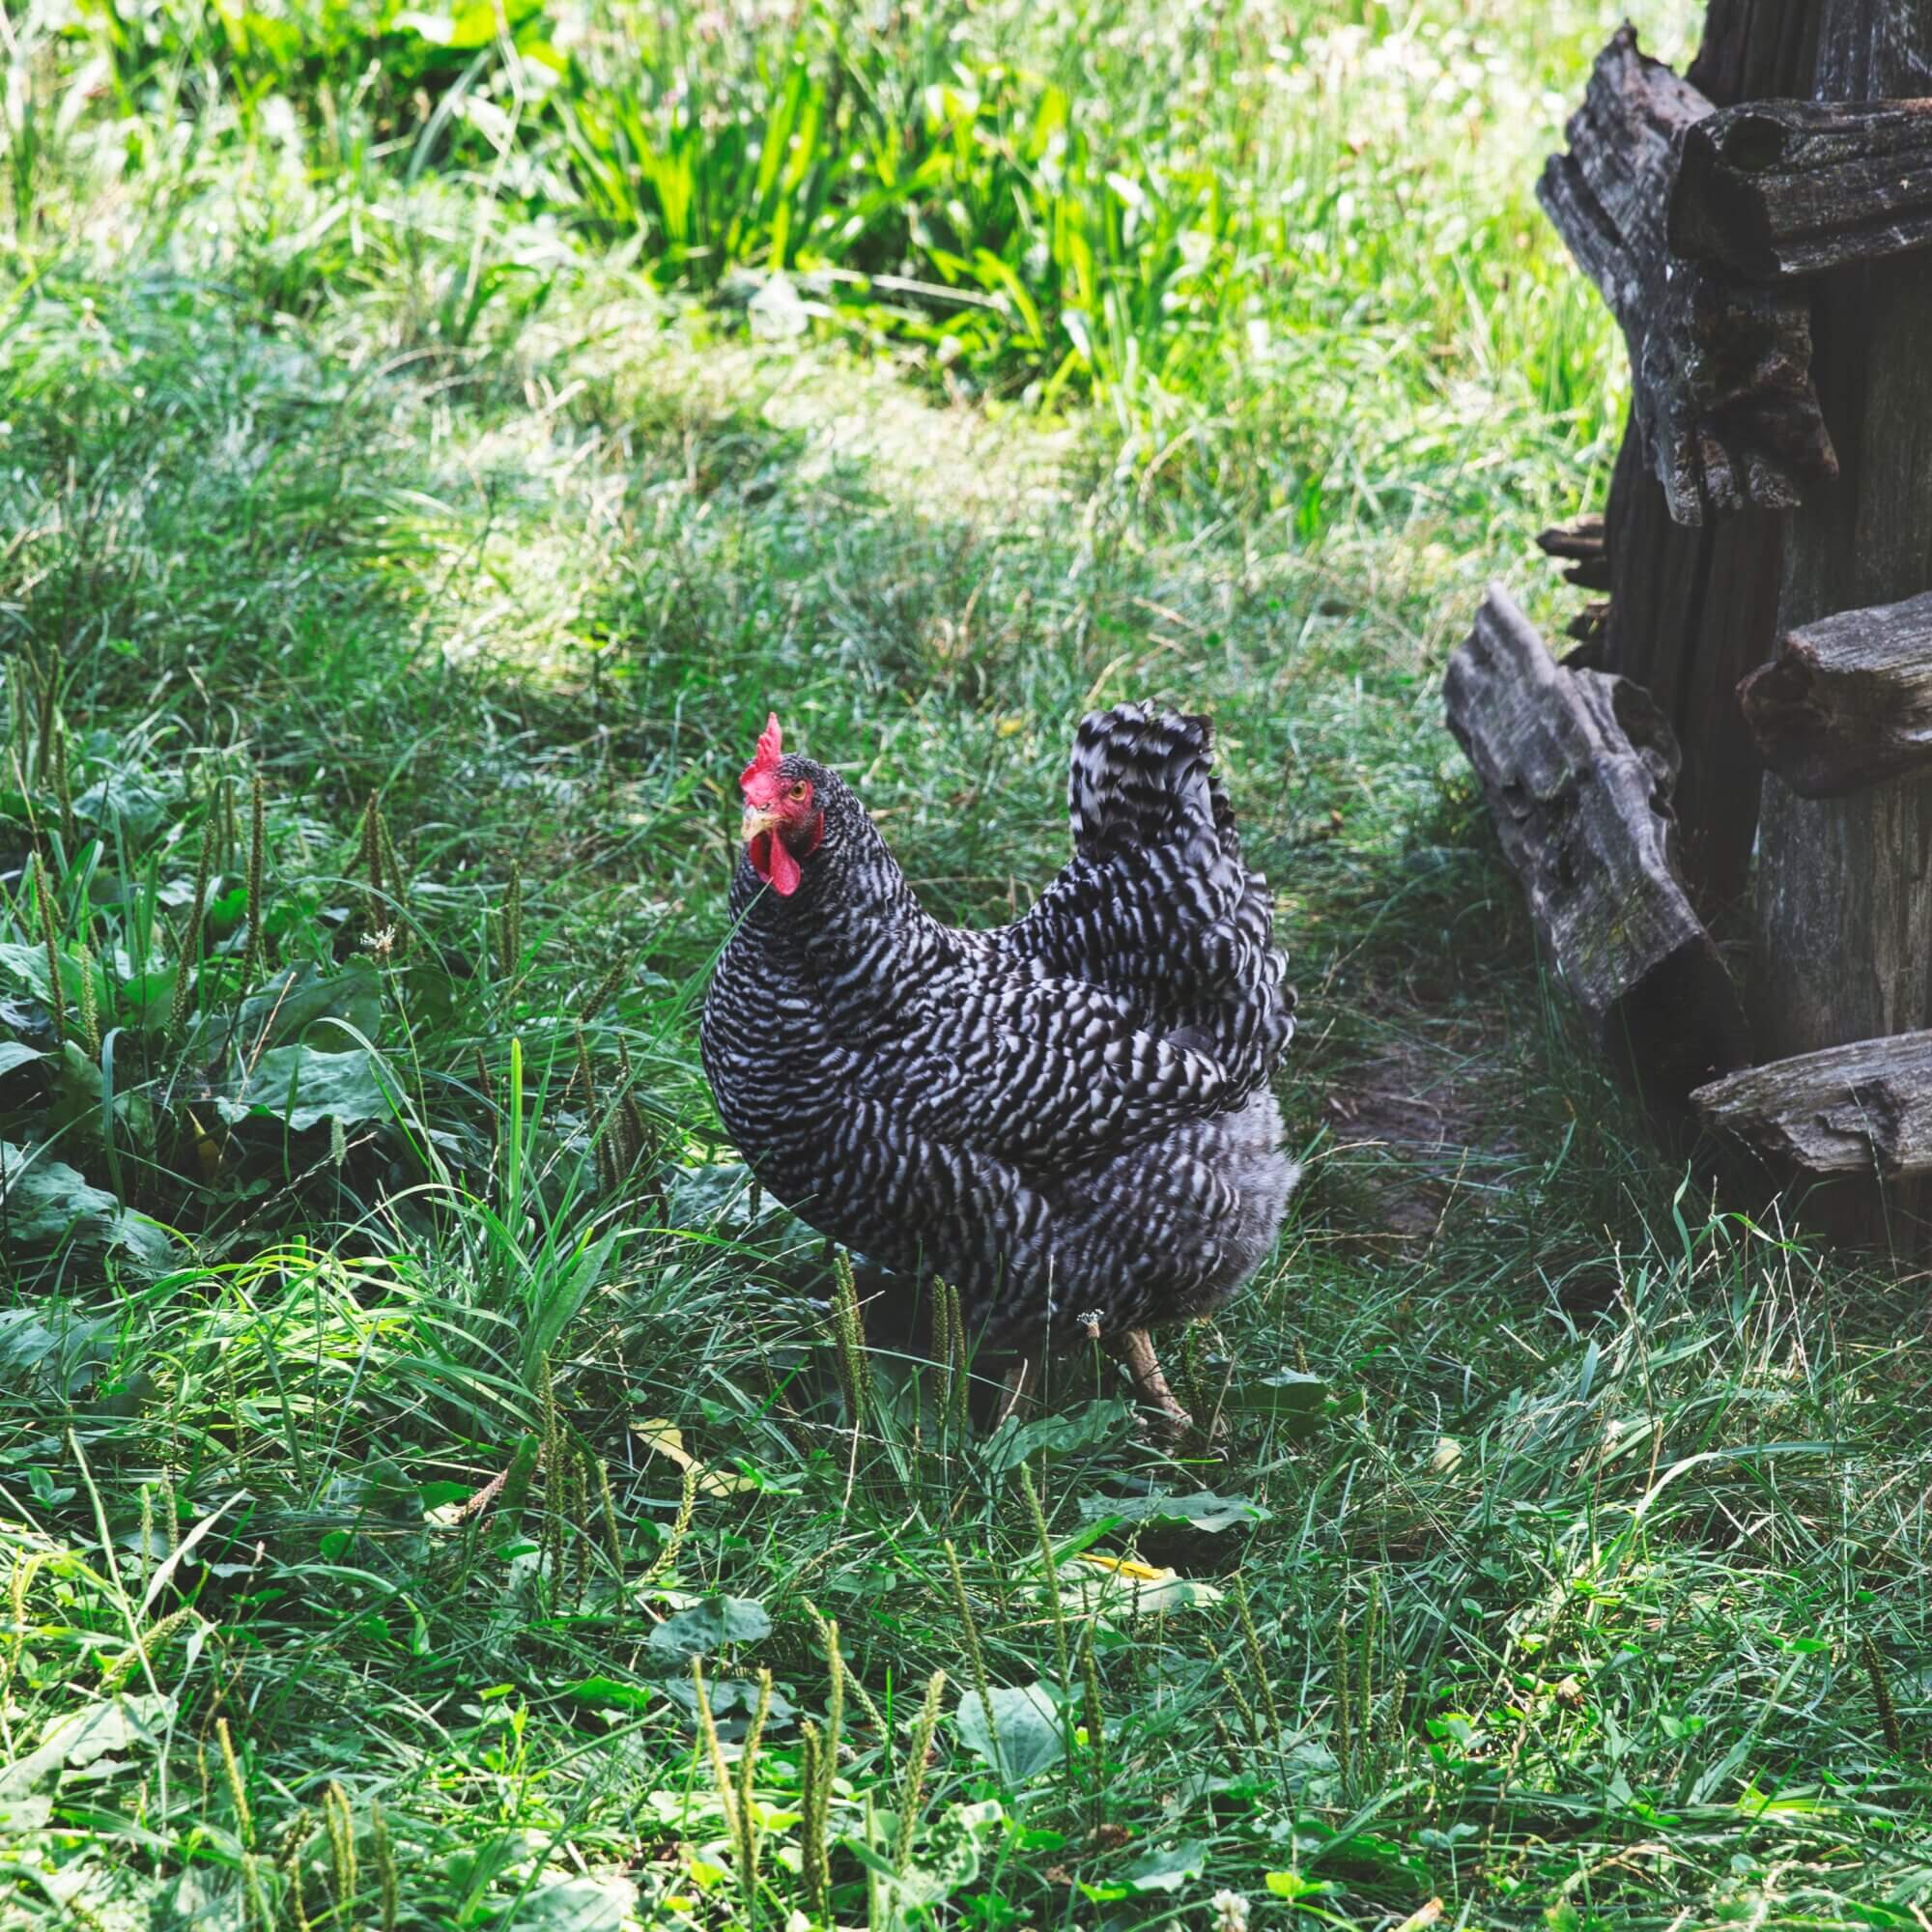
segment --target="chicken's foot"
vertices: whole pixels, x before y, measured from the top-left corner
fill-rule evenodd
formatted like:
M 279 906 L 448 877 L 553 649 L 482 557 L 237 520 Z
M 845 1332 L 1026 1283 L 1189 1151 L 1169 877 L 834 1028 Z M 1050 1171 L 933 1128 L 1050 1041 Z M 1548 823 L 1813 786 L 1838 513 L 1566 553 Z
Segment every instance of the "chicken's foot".
M 1111 1354 L 1125 1367 L 1143 1404 L 1159 1418 L 1158 1425 L 1163 1431 L 1179 1437 L 1192 1429 L 1194 1420 L 1174 1395 L 1155 1354 L 1149 1330 L 1135 1327 L 1103 1343 Z

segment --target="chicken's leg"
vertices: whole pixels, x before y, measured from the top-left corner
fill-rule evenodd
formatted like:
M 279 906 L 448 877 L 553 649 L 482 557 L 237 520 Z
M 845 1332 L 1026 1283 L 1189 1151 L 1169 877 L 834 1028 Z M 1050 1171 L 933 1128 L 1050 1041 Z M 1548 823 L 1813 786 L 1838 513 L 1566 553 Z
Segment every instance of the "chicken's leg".
M 1174 1395 L 1156 1357 L 1149 1331 L 1139 1326 L 1104 1343 L 1109 1352 L 1126 1368 L 1141 1401 L 1158 1416 L 1160 1429 L 1175 1435 L 1185 1435 L 1193 1426 L 1192 1418 Z
M 1035 1407 L 1035 1392 L 1038 1378 L 1037 1358 L 1023 1355 L 1016 1358 L 1005 1373 L 995 1422 L 996 1427 L 1010 1417 Z

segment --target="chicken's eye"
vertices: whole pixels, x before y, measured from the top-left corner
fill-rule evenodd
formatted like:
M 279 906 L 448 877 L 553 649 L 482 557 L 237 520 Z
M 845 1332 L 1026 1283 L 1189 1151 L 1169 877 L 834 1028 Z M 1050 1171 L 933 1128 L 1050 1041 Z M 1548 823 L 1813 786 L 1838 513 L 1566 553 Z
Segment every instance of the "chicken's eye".
M 808 782 L 802 781 L 793 783 L 790 787 L 787 795 L 793 802 L 801 802 L 809 796 L 810 786 Z

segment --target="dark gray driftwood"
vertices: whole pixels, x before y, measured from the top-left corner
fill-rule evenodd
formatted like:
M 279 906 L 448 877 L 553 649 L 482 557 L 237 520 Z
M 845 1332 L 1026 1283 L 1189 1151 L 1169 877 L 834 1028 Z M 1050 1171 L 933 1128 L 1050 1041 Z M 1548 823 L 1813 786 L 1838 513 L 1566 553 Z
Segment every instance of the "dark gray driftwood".
M 1932 766 L 1932 592 L 1893 605 L 1840 612 L 1785 635 L 1775 659 L 1743 680 L 1738 696 L 1765 763 L 1795 791 L 1806 798 L 1839 797 L 1906 772 Z
M 1727 270 L 1675 257 L 1667 244 L 1667 213 L 1679 139 L 1714 110 L 1702 93 L 1637 49 L 1635 32 L 1626 25 L 1598 58 L 1581 107 L 1566 126 L 1569 152 L 1549 157 L 1537 192 L 1545 210 L 1616 315 L 1630 352 L 1634 411 L 1651 469 L 1664 490 L 1672 519 L 1688 526 L 1703 522 L 1707 508 L 1789 507 L 1802 499 L 1802 488 L 1833 477 L 1836 462 L 1810 379 L 1809 307 L 1803 296 L 1747 282 Z
M 1737 106 L 1712 114 L 1687 129 L 1667 217 L 1670 245 L 1681 255 L 1720 264 L 1756 280 L 1786 280 L 1932 245 L 1932 102 L 1920 100 L 1843 102 L 1775 100 Z
M 1891 1180 L 1932 1174 L 1932 1032 L 1919 1032 L 1829 1048 L 1738 1072 L 1698 1090 L 1691 1097 L 1705 1121 L 1779 1161 L 1790 1161 L 1814 1174 L 1858 1173 Z
M 1743 1011 L 1718 951 L 1690 906 L 1672 859 L 1668 798 L 1678 760 L 1668 725 L 1640 688 L 1622 678 L 1561 667 L 1506 591 L 1492 586 L 1469 637 L 1451 657 L 1445 684 L 1447 721 L 1482 781 L 1507 858 L 1522 881 L 1536 928 L 1603 1044 L 1657 1101 L 1680 1103 L 1691 1089 L 1747 1059 Z
M 1572 524 L 1546 528 L 1536 539 L 1538 547 L 1547 554 L 1567 564 L 1563 574 L 1566 582 L 1583 588 L 1602 590 L 1610 589 L 1610 570 L 1604 519 L 1600 516 L 1585 516 Z

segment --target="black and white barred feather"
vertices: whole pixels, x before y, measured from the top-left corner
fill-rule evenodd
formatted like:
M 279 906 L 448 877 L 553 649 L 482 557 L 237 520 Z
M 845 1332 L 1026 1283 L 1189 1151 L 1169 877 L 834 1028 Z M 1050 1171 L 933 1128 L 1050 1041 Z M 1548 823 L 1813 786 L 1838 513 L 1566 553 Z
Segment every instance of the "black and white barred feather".
M 1133 705 L 1089 716 L 1078 728 L 1068 789 L 1075 855 L 1023 920 L 984 933 L 943 926 L 922 910 L 861 804 L 835 773 L 794 754 L 780 764 L 781 781 L 810 781 L 825 833 L 789 896 L 768 891 L 742 858 L 730 896 L 736 925 L 706 998 L 703 1060 L 725 1125 L 763 1185 L 821 1231 L 895 1271 L 939 1273 L 962 1292 L 972 1323 L 996 1347 L 1074 1341 L 1094 1316 L 1106 1334 L 1204 1312 L 1238 1289 L 1267 1253 L 1294 1177 L 1268 1080 L 1293 1033 L 1293 1007 L 1264 880 L 1243 862 L 1233 814 L 1213 774 L 1208 722 Z

